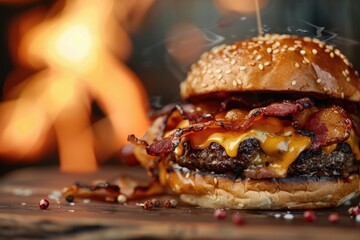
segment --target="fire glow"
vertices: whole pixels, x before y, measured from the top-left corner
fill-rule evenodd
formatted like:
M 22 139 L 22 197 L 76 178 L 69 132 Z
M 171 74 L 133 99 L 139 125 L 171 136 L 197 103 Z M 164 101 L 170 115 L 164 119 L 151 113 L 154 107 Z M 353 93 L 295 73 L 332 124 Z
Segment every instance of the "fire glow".
M 115 17 L 115 9 L 126 9 L 123 11 L 137 11 L 136 7 L 131 4 L 126 7 L 126 1 L 117 2 L 113 0 L 105 1 L 68 0 L 62 3 L 61 9 L 56 5 L 49 11 L 45 12 L 41 9 L 37 9 L 22 16 L 12 24 L 10 38 L 13 56 L 16 68 L 5 81 L 5 99 L 0 105 L 0 154 L 15 161 L 32 160 L 36 159 L 57 143 L 61 170 L 71 172 L 87 172 L 96 170 L 98 162 L 106 159 L 118 151 L 126 142 L 127 135 L 131 133 L 142 135 L 148 127 L 146 94 L 139 80 L 119 59 L 128 57 L 131 43 L 125 31 L 118 25 L 119 16 Z M 92 122 L 91 101 L 96 102 L 106 116 L 98 121 Z M 141 18 L 145 13 L 144 6 L 150 6 L 152 1 L 144 1 L 137 17 Z M 126 20 L 126 13 L 121 16 Z M 47 12 L 57 12 L 50 15 Z

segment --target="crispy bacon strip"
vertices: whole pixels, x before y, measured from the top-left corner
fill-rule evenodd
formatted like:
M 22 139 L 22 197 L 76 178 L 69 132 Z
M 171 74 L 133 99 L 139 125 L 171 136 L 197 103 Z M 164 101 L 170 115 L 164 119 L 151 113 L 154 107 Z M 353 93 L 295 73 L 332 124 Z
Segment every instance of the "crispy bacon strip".
M 285 101 L 278 103 L 273 103 L 263 108 L 256 109 L 252 111 L 241 121 L 236 122 L 232 121 L 230 122 L 224 119 L 218 120 L 211 118 L 206 122 L 196 123 L 188 127 L 184 128 L 178 129 L 172 134 L 169 137 L 157 140 L 150 144 L 139 139 L 132 135 L 129 136 L 128 140 L 135 144 L 140 144 L 145 146 L 148 154 L 153 156 L 157 156 L 169 153 L 175 150 L 180 142 L 182 137 L 189 133 L 201 131 L 207 128 L 223 128 L 229 130 L 240 130 L 244 131 L 250 127 L 251 127 L 254 122 L 266 116 L 281 116 L 281 117 L 293 114 L 299 111 L 301 111 L 312 106 L 313 104 L 309 98 L 303 98 L 296 101 Z
M 305 129 L 311 132 L 313 138 L 312 149 L 317 149 L 321 147 L 328 146 L 332 144 L 345 141 L 350 135 L 350 132 L 352 128 L 352 121 L 347 115 L 346 111 L 342 108 L 338 106 L 332 106 L 327 108 L 321 109 L 310 109 L 309 111 L 305 111 L 296 116 L 294 121 L 297 125 L 297 128 Z

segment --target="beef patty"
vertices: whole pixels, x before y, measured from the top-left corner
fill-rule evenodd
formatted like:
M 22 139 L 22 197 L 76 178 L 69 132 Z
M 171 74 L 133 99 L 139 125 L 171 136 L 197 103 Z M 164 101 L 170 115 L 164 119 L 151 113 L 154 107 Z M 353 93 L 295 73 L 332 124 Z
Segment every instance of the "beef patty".
M 238 176 L 244 176 L 244 170 L 254 168 L 259 164 L 256 160 L 260 154 L 264 154 L 257 140 L 253 138 L 249 138 L 242 142 L 239 147 L 238 154 L 236 157 L 232 157 L 228 156 L 224 148 L 219 143 L 212 143 L 208 148 L 200 150 L 192 149 L 191 145 L 189 141 L 184 143 L 184 155 L 175 157 L 174 161 L 179 165 L 187 168 L 191 170 L 199 170 L 207 172 L 212 172 L 220 174 L 234 174 Z M 316 151 L 310 150 L 304 150 L 290 166 L 288 170 L 287 176 L 304 176 L 308 177 L 313 176 L 346 176 L 355 171 L 358 171 L 360 161 L 356 161 L 348 143 L 339 143 L 334 151 L 329 154 L 323 153 L 321 149 Z

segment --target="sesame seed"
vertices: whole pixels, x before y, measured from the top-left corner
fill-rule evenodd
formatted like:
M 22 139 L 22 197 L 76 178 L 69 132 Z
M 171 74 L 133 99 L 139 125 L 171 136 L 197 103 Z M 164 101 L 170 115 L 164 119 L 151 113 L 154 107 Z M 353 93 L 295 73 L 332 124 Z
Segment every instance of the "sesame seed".
M 326 45 L 326 48 L 332 51 L 334 49 L 333 46 L 329 45 Z
M 304 41 L 306 42 L 310 42 L 311 40 L 311 38 L 309 37 L 304 37 Z
M 236 62 L 237 61 L 233 59 L 231 62 L 231 65 L 235 65 Z
M 305 50 L 301 50 L 300 53 L 301 55 L 305 55 L 306 53 L 306 51 Z
M 295 80 L 290 83 L 292 84 L 290 85 L 295 86 L 297 82 Z
M 305 62 L 310 64 L 310 62 L 308 58 L 304 57 L 304 60 Z
M 302 41 L 298 40 L 293 41 L 297 44 L 301 45 L 302 43 Z
M 348 66 L 349 66 L 349 61 L 347 59 L 343 59 L 344 63 Z
M 320 43 L 317 45 L 321 48 L 324 48 L 324 44 Z
M 334 53 L 332 52 L 330 52 L 330 57 L 333 58 L 334 58 Z
M 270 65 L 270 61 L 269 63 L 268 61 L 264 63 L 264 66 L 269 66 Z
M 223 71 L 220 69 L 216 69 L 215 72 L 217 73 L 221 73 Z
M 267 49 L 267 53 L 271 54 L 272 50 L 269 46 Z
M 349 75 L 350 74 L 348 69 L 346 69 L 344 70 L 347 75 Z
M 312 49 L 312 52 L 315 56 L 317 54 L 317 50 L 316 49 Z
M 280 47 L 280 42 L 275 42 L 272 46 L 273 49 L 278 47 L 279 45 Z
M 282 47 L 281 52 L 285 53 L 283 52 L 286 52 L 286 50 L 287 49 L 283 48 Z
M 312 40 L 314 43 L 323 44 L 319 39 L 313 38 Z
M 233 83 L 234 88 L 235 87 L 239 84 L 235 81 L 237 80 L 233 80 L 232 85 Z
M 202 83 L 201 86 L 205 88 L 209 85 L 205 83 Z
M 260 70 L 263 70 L 264 68 L 263 64 L 259 64 L 258 66 Z
M 240 85 L 244 84 L 243 83 L 241 79 L 236 79 L 237 83 Z
M 246 70 L 247 67 L 245 66 L 240 66 L 240 70 L 242 71 Z
M 346 80 L 348 82 L 350 82 L 350 77 L 347 77 Z
M 327 48 L 325 50 L 326 54 L 327 53 L 331 52 L 331 50 Z
M 223 79 L 221 79 L 220 82 L 224 84 L 227 82 Z
M 298 68 L 300 67 L 299 63 L 295 63 L 295 67 Z
M 274 49 L 272 53 L 275 54 L 279 53 L 280 50 L 279 49 L 275 49 L 275 51 Z
M 218 179 L 216 177 L 213 179 L 215 186 L 218 182 Z
M 190 172 L 187 172 L 185 176 L 186 179 L 189 179 L 190 177 Z
M 359 76 L 359 75 L 358 71 L 355 71 L 355 75 L 358 76 Z
M 230 74 L 232 72 L 231 69 L 229 69 L 225 71 L 225 74 Z
M 293 47 L 289 47 L 288 50 L 291 51 L 295 51 L 295 48 Z
M 258 53 L 257 49 L 256 51 L 255 49 L 252 54 L 255 55 Z
M 347 75 L 345 70 L 343 70 L 342 73 L 344 77 L 347 77 Z
M 344 92 L 341 92 L 341 98 L 344 98 Z
M 321 79 L 317 79 L 316 81 L 317 83 L 321 83 L 322 80 Z
M 256 57 L 256 60 L 260 60 L 262 57 L 263 56 L 259 55 Z
M 222 74 L 219 74 L 217 78 L 218 80 L 222 79 L 223 75 L 222 77 Z
M 341 52 L 340 54 L 340 51 L 337 49 L 334 50 L 335 55 L 340 56 Z

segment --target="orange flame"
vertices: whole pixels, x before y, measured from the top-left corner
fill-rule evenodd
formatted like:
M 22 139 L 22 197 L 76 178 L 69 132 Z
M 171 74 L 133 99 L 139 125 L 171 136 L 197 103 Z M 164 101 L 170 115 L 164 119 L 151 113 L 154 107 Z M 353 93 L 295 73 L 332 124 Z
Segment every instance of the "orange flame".
M 54 137 L 58 145 L 61 169 L 65 171 L 78 172 L 87 172 L 96 170 L 97 162 L 107 158 L 120 149 L 126 142 L 127 134 L 143 135 L 149 124 L 147 117 L 146 93 L 137 77 L 122 63 L 114 55 L 112 45 L 117 38 L 119 47 L 114 49 L 123 59 L 128 55 L 131 44 L 126 32 L 119 27 L 114 13 L 116 9 L 136 10 L 132 4 L 125 8 L 126 1 L 117 2 L 113 0 L 103 1 L 69 0 L 64 2 L 63 8 L 59 10 L 59 5 L 54 6 L 53 11 L 57 11 L 56 15 L 47 15 L 37 10 L 26 14 L 15 23 L 10 41 L 16 41 L 18 34 L 21 40 L 18 45 L 14 44 L 15 60 L 20 66 L 21 72 L 28 68 L 36 72 L 22 79 L 19 85 L 19 71 L 15 71 L 8 77 L 6 85 L 10 89 L 6 94 L 8 101 L 0 103 L 0 154 L 16 159 L 28 159 L 44 152 Z M 106 117 L 95 123 L 91 122 L 91 104 L 93 100 L 100 106 Z M 150 6 L 152 1 L 144 1 L 142 5 Z M 140 12 L 145 13 L 143 6 Z M 34 24 L 29 27 L 29 22 Z

